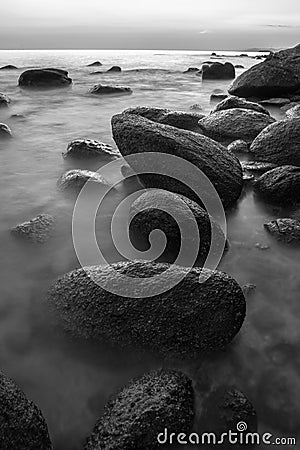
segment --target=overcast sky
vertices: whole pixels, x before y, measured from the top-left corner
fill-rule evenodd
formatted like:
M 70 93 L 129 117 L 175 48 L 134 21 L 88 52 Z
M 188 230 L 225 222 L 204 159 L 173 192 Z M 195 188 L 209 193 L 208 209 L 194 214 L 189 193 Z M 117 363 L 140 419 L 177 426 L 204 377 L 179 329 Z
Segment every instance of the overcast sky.
M 295 45 L 300 42 L 300 0 L 153 0 L 1 0 L 0 48 L 5 49 L 43 48 L 82 49 L 146 49 L 237 50 L 258 47 L 281 47 Z

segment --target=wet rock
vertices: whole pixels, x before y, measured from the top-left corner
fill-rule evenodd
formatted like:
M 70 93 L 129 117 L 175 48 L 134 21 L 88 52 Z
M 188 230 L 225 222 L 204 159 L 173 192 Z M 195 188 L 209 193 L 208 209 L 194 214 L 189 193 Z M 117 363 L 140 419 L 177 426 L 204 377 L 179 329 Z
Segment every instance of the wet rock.
M 215 140 L 222 142 L 231 142 L 235 140 L 242 139 L 248 142 L 252 142 L 259 133 L 275 120 L 265 114 L 254 111 L 238 108 L 233 109 L 223 110 L 212 113 L 199 121 L 200 128 L 202 129 L 203 134 Z
M 279 165 L 287 164 L 298 165 L 300 166 L 300 154 L 299 150 L 300 142 L 300 118 L 278 121 L 263 130 L 253 142 L 250 148 L 250 152 L 254 155 L 257 160 L 261 160 Z
M 52 450 L 52 446 L 50 440 L 46 423 L 42 413 L 34 403 L 27 399 L 25 395 L 13 381 L 0 372 L 0 415 L 1 419 L 0 434 L 0 438 L 1 450 Z
M 300 243 L 300 221 L 295 219 L 287 218 L 280 219 L 274 220 L 264 224 L 265 229 L 273 236 L 279 241 L 289 244 Z
M 210 100 L 213 101 L 220 101 L 226 99 L 228 96 L 229 95 L 220 89 L 214 89 L 210 97 Z
M 200 69 L 196 67 L 190 67 L 185 71 L 182 73 L 195 73 L 200 71 Z
M 0 93 L 0 108 L 3 107 L 8 107 L 8 106 L 11 101 L 9 97 L 4 94 Z
M 251 183 L 255 180 L 255 176 L 253 174 L 249 174 L 246 172 L 243 173 L 243 178 L 244 184 L 245 182 L 249 183 L 253 184 Z
M 298 102 L 291 101 L 290 103 L 285 105 L 280 108 L 281 111 L 285 112 L 287 111 L 295 106 L 296 106 L 300 103 Z
M 62 154 L 64 158 L 68 158 L 72 157 L 77 159 L 94 158 L 100 157 L 106 159 L 113 159 L 117 158 L 121 156 L 118 150 L 107 144 L 103 143 L 99 141 L 87 139 L 77 139 L 70 142 L 67 147 L 66 151 Z
M 272 203 L 289 205 L 290 204 L 295 204 L 300 203 L 300 168 L 295 166 L 281 166 L 267 172 L 258 179 L 255 185 L 255 189 L 262 198 Z
M 269 117 L 269 113 L 264 107 L 257 103 L 251 102 L 241 98 L 233 96 L 228 96 L 228 97 L 216 105 L 216 106 L 213 111 L 213 112 L 231 109 L 236 108 L 251 110 L 268 115 Z
M 236 67 L 235 68 L 239 69 L 243 69 L 246 68 L 242 65 L 238 64 L 234 66 Z
M 58 181 L 58 187 L 63 190 L 71 188 L 72 189 L 80 189 L 84 186 L 87 181 L 90 181 L 99 184 L 108 185 L 108 183 L 101 175 L 96 172 L 94 172 L 87 170 L 75 169 L 67 171 L 64 175 L 63 173 L 62 177 Z
M 0 139 L 12 138 L 12 134 L 11 130 L 6 124 L 0 123 Z
M 87 67 L 102 66 L 102 63 L 99 61 L 95 61 L 95 62 L 88 64 L 87 63 Z
M 113 137 L 123 157 L 140 152 L 162 152 L 183 158 L 190 162 L 203 171 L 214 185 L 225 207 L 234 204 L 239 197 L 242 189 L 242 171 L 238 159 L 225 148 L 212 140 L 199 134 L 156 123 L 140 116 L 129 114 L 119 114 L 112 117 Z M 186 186 L 174 178 L 168 178 L 161 175 L 156 175 L 158 161 L 153 160 L 153 166 L 146 166 L 150 173 L 139 175 L 146 187 L 158 188 L 181 194 L 198 202 L 199 198 Z M 142 168 L 137 161 L 136 165 L 131 159 L 130 164 L 137 174 Z M 194 182 L 199 182 L 198 178 Z
M 50 239 L 52 233 L 55 225 L 55 218 L 48 214 L 41 214 L 31 220 L 18 225 L 11 230 L 13 234 L 26 239 L 30 240 L 35 243 L 43 243 Z
M 300 104 L 298 104 L 298 105 L 291 108 L 286 112 L 286 117 L 289 119 L 294 119 L 299 118 L 300 120 Z
M 212 79 L 231 79 L 235 78 L 235 69 L 233 65 L 232 64 L 227 62 L 224 64 L 217 62 L 212 63 L 211 65 L 205 64 L 202 67 L 202 78 L 203 80 Z
M 156 189 L 145 192 L 132 203 L 129 214 L 130 222 L 129 230 L 132 237 L 132 241 L 138 237 L 139 245 L 134 246 L 143 250 L 149 248 L 149 236 L 151 232 L 157 229 L 161 230 L 166 237 L 167 241 L 166 247 L 161 259 L 170 262 L 174 262 L 179 253 L 181 245 L 188 254 L 192 254 L 191 250 L 198 249 L 197 266 L 204 264 L 211 246 L 212 228 L 214 233 L 214 244 L 221 253 L 224 250 L 226 239 L 218 223 L 202 208 L 198 204 L 183 196 Z M 195 221 L 197 225 L 199 233 L 199 244 L 194 230 Z M 180 228 L 188 235 L 182 240 Z M 188 215 L 186 208 L 190 208 L 191 216 Z
M 257 286 L 256 285 L 251 283 L 249 283 L 245 284 L 242 288 L 243 292 L 245 296 L 246 297 L 253 293 L 256 289 Z
M 201 110 L 203 109 L 201 104 L 197 104 L 199 103 L 195 104 L 194 104 L 190 106 L 190 110 Z
M 60 69 L 48 68 L 43 69 L 33 69 L 27 70 L 20 75 L 18 83 L 20 87 L 29 88 L 46 88 L 67 87 L 72 83 L 72 79 L 68 77 L 68 72 Z
M 286 98 L 273 98 L 269 99 L 260 101 L 261 104 L 270 106 L 274 106 L 281 107 L 286 105 L 290 103 L 290 100 Z
M 115 95 L 132 94 L 132 89 L 128 87 L 117 85 L 107 85 L 97 84 L 92 87 L 89 92 L 92 94 L 101 95 Z
M 136 449 L 150 450 L 158 448 L 157 436 L 166 428 L 177 434 L 182 433 L 188 433 L 192 425 L 194 413 L 193 408 L 194 395 L 191 380 L 180 372 L 161 370 L 147 374 L 130 382 L 127 386 L 122 389 L 107 403 L 102 416 L 97 422 L 92 433 L 87 440 L 83 450 L 91 450 L 108 449 L 113 450 Z
M 230 152 L 237 153 L 248 153 L 249 149 L 249 144 L 246 142 L 242 140 L 238 140 L 234 141 L 227 147 Z
M 138 115 L 155 122 L 172 126 L 181 129 L 197 132 L 202 132 L 198 124 L 199 120 L 205 116 L 203 114 L 180 111 L 174 111 L 167 109 L 147 107 L 138 107 L 125 110 L 124 113 L 133 114 Z
M 229 93 L 241 97 L 255 97 L 265 99 L 271 98 L 286 97 L 287 94 L 292 94 L 300 89 L 300 66 L 299 62 L 300 50 L 300 45 L 297 45 L 296 47 L 270 54 L 263 62 L 253 66 L 236 78 L 229 89 Z
M 273 169 L 277 166 L 271 163 L 258 162 L 254 161 L 242 161 L 241 163 L 243 170 L 253 171 L 255 172 L 259 172 L 263 173 Z
M 192 269 L 187 275 L 186 268 L 175 266 L 171 273 L 165 271 L 170 268 L 169 264 L 144 261 L 126 261 L 128 262 L 113 263 L 108 266 L 97 266 L 82 268 L 66 274 L 55 283 L 48 296 L 48 303 L 56 309 L 63 328 L 75 336 L 106 342 L 119 348 L 131 348 L 165 356 L 191 358 L 201 353 L 223 348 L 228 345 L 241 328 L 245 315 L 245 300 L 241 288 L 234 279 L 224 273 L 197 268 Z M 134 277 L 137 292 L 144 288 L 145 282 L 149 287 L 149 296 L 153 291 L 153 295 L 146 298 L 131 297 L 130 277 Z M 112 293 L 107 289 L 111 282 L 115 289 L 119 288 L 120 295 Z M 200 274 L 210 275 L 208 279 L 199 283 Z M 171 281 L 176 285 L 169 290 L 168 286 Z M 162 292 L 155 295 L 154 287 Z M 179 276 L 184 278 L 178 283 Z
M 122 71 L 121 67 L 117 66 L 112 66 L 111 68 L 106 71 L 109 72 L 120 72 Z
M 6 65 L 1 67 L 0 66 L 0 70 L 14 70 L 18 69 L 16 66 L 12 65 Z

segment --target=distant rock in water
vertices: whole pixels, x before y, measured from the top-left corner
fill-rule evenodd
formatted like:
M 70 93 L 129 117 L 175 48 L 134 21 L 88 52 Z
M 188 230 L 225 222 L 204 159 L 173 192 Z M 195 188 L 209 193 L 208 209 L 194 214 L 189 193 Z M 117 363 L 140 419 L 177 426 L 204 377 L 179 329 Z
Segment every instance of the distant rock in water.
M 201 104 L 197 103 L 192 105 L 191 105 L 189 109 L 192 110 L 203 110 L 203 108 Z
M 202 67 L 202 78 L 203 80 L 212 79 L 231 79 L 235 78 L 235 70 L 234 66 L 230 63 L 226 62 L 227 63 L 223 64 L 219 62 L 215 62 L 211 64 L 204 64 Z
M 180 111 L 174 111 L 167 109 L 158 108 L 150 107 L 136 107 L 134 108 L 130 108 L 124 111 L 123 113 L 133 114 L 141 116 L 158 123 L 169 125 L 181 129 L 197 132 L 202 132 L 198 124 L 198 123 L 201 118 L 206 117 L 202 114 Z
M 101 175 L 96 172 L 89 171 L 89 170 L 74 169 L 68 171 L 64 174 L 62 176 L 58 181 L 58 186 L 61 190 L 72 189 L 82 189 L 86 182 L 89 181 L 99 184 L 108 185 L 108 183 Z
M 0 66 L 0 70 L 17 70 L 18 68 L 16 66 L 12 65 L 6 65 L 1 67 Z
M 253 97 L 265 99 L 273 97 L 285 97 L 296 93 L 300 91 L 300 66 L 299 62 L 300 54 L 300 45 L 297 45 L 296 47 L 270 54 L 263 62 L 253 66 L 236 78 L 229 89 L 229 93 L 241 97 Z
M 0 123 L 0 139 L 5 139 L 10 138 L 12 137 L 12 133 L 11 130 L 6 124 Z
M 290 103 L 290 100 L 286 98 L 269 98 L 271 99 L 262 100 L 259 102 L 263 105 L 271 106 L 276 107 L 281 107 L 286 105 Z
M 48 214 L 41 214 L 36 217 L 13 228 L 11 231 L 14 235 L 30 240 L 36 243 L 43 243 L 47 241 L 51 236 L 55 223 L 55 218 Z
M 262 198 L 272 203 L 287 205 L 300 204 L 300 168 L 295 166 L 287 165 L 285 166 L 281 166 L 271 170 L 262 175 L 257 181 L 255 185 L 256 190 Z
M 289 244 L 297 243 L 300 244 L 300 220 L 293 219 L 289 218 L 283 218 L 281 219 L 274 220 L 264 224 L 265 229 L 279 241 Z
M 102 63 L 99 61 L 95 61 L 95 62 L 88 64 L 87 63 L 87 67 L 102 66 Z
M 236 67 L 235 68 L 239 69 L 243 69 L 246 68 L 242 65 L 238 64 L 234 66 Z
M 220 101 L 227 98 L 228 96 L 229 95 L 220 89 L 214 89 L 212 93 L 211 92 L 210 100 L 213 101 Z
M 66 151 L 62 153 L 64 158 L 73 158 L 80 159 L 91 158 L 95 158 L 100 157 L 106 159 L 113 159 L 117 158 L 121 156 L 119 151 L 111 146 L 107 144 L 103 143 L 99 141 L 87 139 L 77 139 L 70 142 L 67 147 Z
M 19 78 L 19 86 L 26 88 L 49 88 L 64 87 L 68 86 L 72 83 L 72 79 L 68 77 L 68 72 L 61 69 L 47 68 L 43 69 L 31 69 L 23 72 Z
M 234 96 L 228 96 L 228 97 L 217 104 L 213 111 L 213 112 L 230 109 L 237 108 L 252 110 L 258 112 L 265 114 L 269 116 L 271 114 L 264 107 L 257 103 L 251 102 L 241 98 Z
M 273 163 L 278 165 L 289 164 L 300 166 L 300 118 L 278 121 L 266 128 L 261 132 L 253 142 L 250 148 L 250 152 L 253 153 L 254 157 L 259 160 Z
M 0 93 L 0 108 L 3 107 L 8 107 L 11 101 L 9 97 L 2 93 Z
M 132 94 L 133 92 L 131 88 L 129 87 L 122 86 L 118 85 L 108 85 L 96 84 L 98 85 L 94 85 L 94 87 L 89 90 L 89 93 L 99 95 L 115 95 Z
M 122 71 L 121 67 L 117 66 L 112 66 L 111 68 L 106 71 L 109 72 L 120 72 Z
M 286 112 L 286 117 L 289 119 L 300 119 L 300 104 L 298 105 L 293 107 Z
M 185 71 L 182 73 L 192 73 L 199 72 L 200 70 L 199 68 L 195 67 L 190 67 Z
M 241 139 L 251 143 L 262 130 L 275 121 L 275 120 L 268 115 L 247 109 L 235 108 L 233 109 L 221 110 L 210 114 L 199 121 L 200 128 L 202 129 L 203 134 L 215 140 L 222 142 L 231 142 L 235 140 Z
M 97 422 L 92 433 L 87 440 L 83 450 L 98 450 L 102 449 L 119 450 L 131 449 L 154 450 L 158 448 L 158 435 L 168 429 L 177 434 L 189 432 L 192 426 L 194 414 L 194 394 L 191 380 L 185 375 L 176 371 L 160 370 L 151 372 L 132 381 L 112 397 L 105 407 L 103 414 Z
M 0 432 L 0 438 L 1 450 L 52 450 L 52 445 L 49 436 L 47 425 L 42 413 L 34 403 L 27 399 L 25 395 L 17 385 L 0 371 L 0 415 L 1 419 Z
M 236 153 L 248 153 L 249 149 L 249 144 L 246 142 L 242 140 L 235 140 L 228 146 L 228 150 L 231 152 Z
M 225 273 L 197 268 L 193 268 L 187 273 L 186 268 L 174 266 L 171 274 L 165 271 L 171 268 L 169 264 L 146 261 L 126 261 L 103 266 L 84 267 L 71 272 L 58 279 L 49 292 L 48 303 L 53 306 L 64 329 L 75 336 L 109 344 L 121 349 L 129 348 L 148 353 L 171 357 L 192 358 L 198 355 L 226 347 L 239 331 L 244 321 L 246 309 L 245 299 L 242 290 L 236 281 Z M 140 298 L 131 296 L 131 285 L 129 281 L 120 283 L 118 275 L 135 279 L 137 292 L 147 283 L 151 292 L 150 281 L 153 289 L 158 289 L 160 293 L 149 297 Z M 110 292 L 107 288 L 110 282 L 115 288 L 120 287 L 120 294 Z M 210 277 L 199 283 L 200 274 Z M 168 282 L 177 281 L 172 288 L 168 288 Z M 179 277 L 183 278 L 178 282 Z
M 174 155 L 187 160 L 203 171 L 215 187 L 225 207 L 234 204 L 240 196 L 242 188 L 242 170 L 238 159 L 219 143 L 199 134 L 154 122 L 138 115 L 125 113 L 113 116 L 112 121 L 113 137 L 123 157 L 136 153 L 153 152 L 159 152 Z M 149 174 L 138 175 L 147 188 L 158 188 L 181 194 L 199 203 L 199 199 L 195 193 L 174 178 L 157 175 L 157 161 L 153 159 L 153 165 L 149 169 Z M 130 164 L 137 174 L 143 167 L 131 159 Z M 198 177 L 190 182 L 200 183 Z M 182 172 L 177 175 L 181 176 Z

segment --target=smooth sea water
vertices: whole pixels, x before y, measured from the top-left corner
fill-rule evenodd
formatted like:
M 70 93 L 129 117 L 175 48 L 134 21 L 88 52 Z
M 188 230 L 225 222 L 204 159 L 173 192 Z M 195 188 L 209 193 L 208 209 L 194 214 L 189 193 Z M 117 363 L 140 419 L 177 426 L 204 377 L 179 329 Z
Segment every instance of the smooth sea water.
M 198 67 L 209 58 L 210 52 L 122 51 L 56 51 L 0 51 L 0 65 L 13 64 L 20 69 L 13 71 L 0 71 L 0 90 L 12 99 L 10 108 L 0 108 L 0 120 L 11 127 L 14 137 L 8 141 L 0 141 L 0 196 L 1 200 L 0 243 L 0 369 L 16 381 L 29 397 L 38 404 L 46 418 L 55 450 L 76 450 L 80 448 L 113 391 L 147 370 L 163 366 L 180 367 L 193 377 L 199 394 L 219 383 L 233 385 L 245 392 L 257 409 L 260 432 L 268 431 L 277 436 L 296 436 L 300 429 L 300 357 L 299 349 L 300 327 L 300 281 L 299 272 L 300 250 L 281 245 L 268 236 L 263 227 L 265 221 L 289 215 L 300 218 L 300 212 L 275 208 L 257 199 L 251 189 L 246 189 L 236 207 L 227 214 L 230 248 L 219 267 L 234 277 L 241 284 L 254 283 L 257 287 L 248 299 L 247 319 L 240 333 L 227 350 L 218 355 L 189 365 L 120 353 L 91 343 L 72 340 L 53 325 L 45 300 L 46 292 L 58 276 L 79 266 L 73 246 L 71 231 L 72 212 L 75 199 L 58 191 L 56 183 L 61 174 L 70 168 L 99 169 L 94 163 L 65 161 L 61 155 L 70 140 L 77 138 L 97 139 L 113 145 L 110 123 L 111 116 L 133 106 L 153 106 L 188 111 L 193 104 L 201 104 L 203 114 L 211 111 L 210 94 L 215 88 L 226 89 L 230 83 L 222 81 L 201 81 L 200 77 L 181 73 L 189 67 Z M 70 88 L 46 91 L 21 90 L 17 85 L 18 77 L 26 68 L 55 67 L 68 70 L 74 84 Z M 53 214 L 59 219 L 55 235 L 46 245 L 35 245 L 15 239 L 10 233 L 10 228 L 43 212 Z M 117 203 L 138 186 L 129 183 L 120 186 L 105 204 L 98 235 L 107 255 L 114 261 L 119 258 L 111 243 L 107 225 Z M 99 97 L 86 94 L 89 88 L 100 82 L 106 84 L 115 83 L 130 86 L 134 92 L 132 96 Z M 244 65 L 246 69 L 256 63 L 256 59 L 240 57 L 228 52 L 227 57 L 216 59 Z M 112 65 L 121 65 L 123 73 L 91 75 L 93 71 L 109 69 Z M 101 60 L 103 67 L 86 67 L 95 60 Z M 284 114 L 277 108 L 271 113 L 279 119 Z M 111 174 L 112 181 L 119 173 L 120 165 Z M 120 240 L 124 230 L 118 229 Z M 257 244 L 270 247 L 262 250 Z

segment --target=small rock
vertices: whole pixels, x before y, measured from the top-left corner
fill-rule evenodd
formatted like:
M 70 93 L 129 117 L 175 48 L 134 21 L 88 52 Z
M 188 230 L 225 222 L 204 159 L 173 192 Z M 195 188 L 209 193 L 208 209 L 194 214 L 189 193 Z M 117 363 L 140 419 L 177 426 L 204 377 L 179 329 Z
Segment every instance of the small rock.
M 247 162 L 242 161 L 241 163 L 243 170 L 254 171 L 261 172 L 263 173 L 273 169 L 276 167 L 278 167 L 274 164 L 270 163 L 259 162 L 253 161 L 245 161 Z
M 18 69 L 16 66 L 12 65 L 4 65 L 6 66 L 2 66 L 0 69 L 1 70 L 14 70 Z
M 11 101 L 9 97 L 4 94 L 0 93 L 0 108 L 3 107 L 7 107 Z
M 231 109 L 235 108 L 239 108 L 248 110 L 252 110 L 270 116 L 270 114 L 264 107 L 257 103 L 251 102 L 241 98 L 233 96 L 228 96 L 228 97 L 216 105 L 216 106 L 213 111 L 213 112 Z
M 105 185 L 108 185 L 108 183 L 101 175 L 96 172 L 86 170 L 76 169 L 67 171 L 64 175 L 63 173 L 62 177 L 58 181 L 58 187 L 63 190 L 71 188 L 80 189 L 84 186 L 87 181 L 89 181 Z
M 272 106 L 276 106 L 281 107 L 290 103 L 290 100 L 287 98 L 273 98 L 269 99 L 260 101 L 260 103 L 265 105 Z
M 263 174 L 257 181 L 255 185 L 255 189 L 262 198 L 272 203 L 279 204 L 291 205 L 300 203 L 300 167 L 292 166 L 280 166 Z
M 132 89 L 128 87 L 117 85 L 108 85 L 96 84 L 98 85 L 94 85 L 94 87 L 90 89 L 89 93 L 99 95 L 114 95 L 131 94 L 133 93 Z
M 10 138 L 12 137 L 12 133 L 11 130 L 6 124 L 0 123 L 0 139 Z
M 102 63 L 99 61 L 95 61 L 95 62 L 88 64 L 87 63 L 87 67 L 100 66 L 102 66 Z
M 227 62 L 224 64 L 217 62 L 215 62 L 211 64 L 204 64 L 202 67 L 202 78 L 203 80 L 212 79 L 231 79 L 235 78 L 235 69 L 233 65 L 232 64 Z
M 190 67 L 185 71 L 182 73 L 192 73 L 199 72 L 200 70 L 199 68 L 195 67 Z
M 246 182 L 251 182 L 255 180 L 255 176 L 253 174 L 243 173 L 243 181 Z
M 255 247 L 261 250 L 266 250 L 270 249 L 270 246 L 266 244 L 257 243 L 256 242 Z
M 112 66 L 111 68 L 106 71 L 109 72 L 120 72 L 122 71 L 121 67 L 117 66 Z
M 213 101 L 220 101 L 227 98 L 228 96 L 229 95 L 220 89 L 215 89 L 212 93 L 210 97 L 210 100 Z
M 36 243 L 45 243 L 51 236 L 55 223 L 55 218 L 48 214 L 41 214 L 34 218 L 17 226 L 11 230 L 12 233 L 19 236 L 30 240 Z
M 242 140 L 237 140 L 228 145 L 228 150 L 234 153 L 248 153 L 249 149 L 249 144 L 246 142 Z
M 190 110 L 202 110 L 203 108 L 201 104 L 194 104 L 190 106 Z
M 283 242 L 287 244 L 300 243 L 300 220 L 293 219 L 289 218 L 284 218 L 280 219 L 277 219 L 264 224 L 265 229 L 271 234 L 279 241 Z
M 246 68 L 242 65 L 238 64 L 234 66 L 236 67 L 235 68 L 239 69 L 243 69 Z
M 63 157 L 66 158 L 72 157 L 77 159 L 94 158 L 99 157 L 109 159 L 113 159 L 117 158 L 121 156 L 119 151 L 111 146 L 107 144 L 103 143 L 99 141 L 87 139 L 77 139 L 70 142 L 67 147 L 66 151 L 62 153 Z
M 254 284 L 250 283 L 246 283 L 242 288 L 243 292 L 246 297 L 251 294 L 255 291 L 257 286 Z

